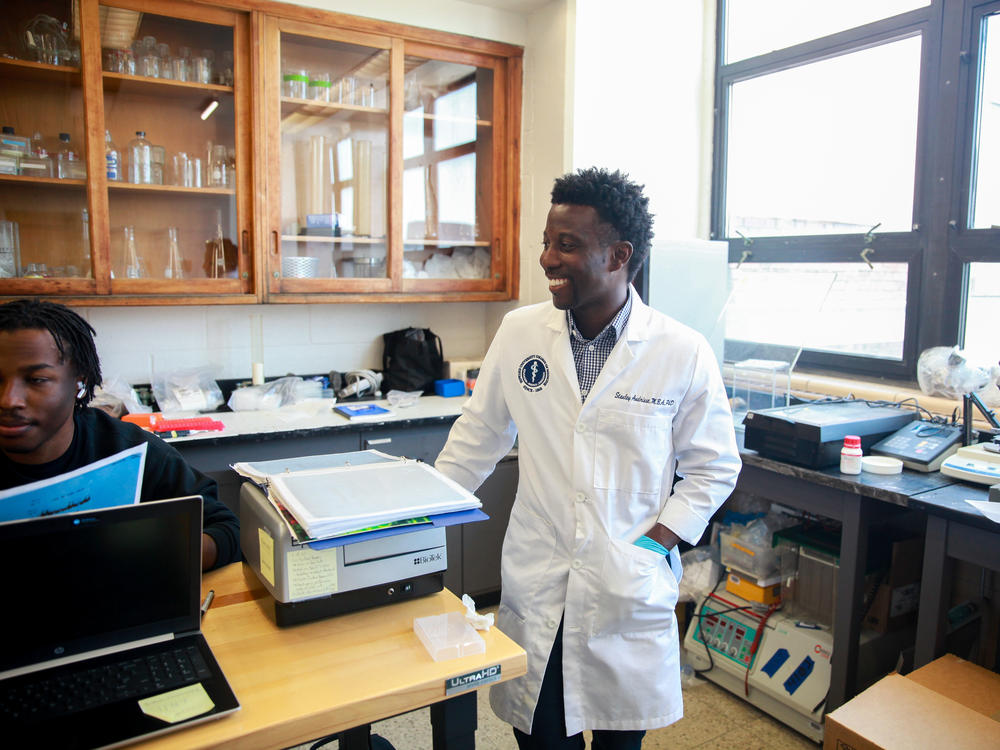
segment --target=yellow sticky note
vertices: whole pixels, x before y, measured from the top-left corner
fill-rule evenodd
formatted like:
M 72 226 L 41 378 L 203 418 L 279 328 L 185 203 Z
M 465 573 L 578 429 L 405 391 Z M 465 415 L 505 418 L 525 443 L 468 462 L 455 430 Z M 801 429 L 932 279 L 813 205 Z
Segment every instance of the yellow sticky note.
M 274 587 L 274 541 L 265 528 L 259 528 L 259 545 L 260 567 L 261 573 L 270 585 Z
M 201 683 L 198 683 L 139 700 L 138 704 L 143 713 L 171 724 L 203 714 L 214 708 L 214 704 Z

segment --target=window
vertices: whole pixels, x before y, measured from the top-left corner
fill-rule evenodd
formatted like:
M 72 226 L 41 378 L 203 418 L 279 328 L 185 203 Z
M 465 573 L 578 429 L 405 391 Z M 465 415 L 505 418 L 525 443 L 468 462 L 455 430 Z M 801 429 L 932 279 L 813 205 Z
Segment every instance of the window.
M 797 0 L 719 0 L 712 226 L 713 238 L 729 240 L 733 288 L 726 319 L 726 339 L 736 352 L 749 343 L 802 347 L 798 365 L 914 380 L 918 353 L 931 346 L 961 344 L 976 361 L 997 362 L 1000 345 L 988 322 L 1000 309 L 1000 2 L 965 0 L 833 0 L 804 4 Z

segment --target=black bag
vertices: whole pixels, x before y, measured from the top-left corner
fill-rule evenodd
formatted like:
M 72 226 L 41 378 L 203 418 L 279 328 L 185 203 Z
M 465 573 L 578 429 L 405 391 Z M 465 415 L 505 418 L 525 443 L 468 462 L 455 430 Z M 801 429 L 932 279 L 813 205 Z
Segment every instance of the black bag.
M 383 335 L 384 344 L 383 359 L 383 378 L 382 391 L 385 393 L 391 390 L 411 391 L 422 390 L 425 394 L 434 393 L 434 381 L 442 378 L 443 366 L 443 353 L 440 338 L 429 329 L 411 328 L 390 332 Z

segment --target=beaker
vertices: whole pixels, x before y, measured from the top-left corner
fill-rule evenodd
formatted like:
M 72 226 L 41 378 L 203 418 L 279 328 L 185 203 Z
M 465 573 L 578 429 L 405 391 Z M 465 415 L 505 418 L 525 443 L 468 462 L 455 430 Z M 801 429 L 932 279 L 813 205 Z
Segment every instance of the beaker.
M 125 225 L 123 229 L 124 255 L 125 276 L 132 279 L 144 277 L 144 273 L 141 260 L 137 253 L 134 226 L 130 225 Z
M 14 278 L 19 276 L 20 266 L 19 227 L 17 222 L 9 220 L 0 220 L 0 278 Z
M 168 259 L 164 274 L 165 278 L 170 279 L 179 279 L 183 278 L 182 260 L 179 250 L 178 235 L 178 227 L 171 226 L 167 228 L 168 242 Z

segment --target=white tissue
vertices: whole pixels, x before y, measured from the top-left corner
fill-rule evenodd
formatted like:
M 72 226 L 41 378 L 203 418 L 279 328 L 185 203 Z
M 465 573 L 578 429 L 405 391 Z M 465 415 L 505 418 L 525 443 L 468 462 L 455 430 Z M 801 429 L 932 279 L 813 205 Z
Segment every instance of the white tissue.
M 489 631 L 494 623 L 494 614 L 490 613 L 483 615 L 476 613 L 474 600 L 466 594 L 462 596 L 462 601 L 466 608 L 466 619 L 469 624 L 477 630 Z

